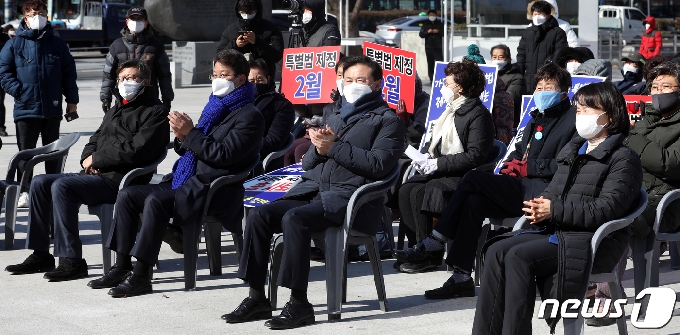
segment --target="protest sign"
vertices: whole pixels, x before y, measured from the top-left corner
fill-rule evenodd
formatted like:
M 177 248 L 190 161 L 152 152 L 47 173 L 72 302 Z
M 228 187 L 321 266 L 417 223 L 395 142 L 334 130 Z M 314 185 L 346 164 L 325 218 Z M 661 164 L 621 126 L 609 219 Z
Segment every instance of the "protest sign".
M 570 100 L 576 92 L 582 87 L 591 83 L 603 82 L 607 79 L 603 77 L 588 76 L 580 75 L 571 75 L 572 81 L 572 85 L 568 92 Z
M 328 47 L 288 48 L 284 49 L 282 69 L 281 91 L 289 101 L 295 104 L 320 103 L 328 103 L 332 102 L 330 95 L 331 91 L 336 88 L 336 80 L 335 67 L 339 58 L 340 49 L 338 46 Z
M 375 61 L 382 67 L 383 73 L 382 87 L 381 88 L 383 98 L 391 108 L 397 108 L 399 100 L 404 100 L 407 112 L 414 113 L 415 89 L 415 78 L 416 53 L 405 50 L 386 46 L 369 42 L 363 42 L 364 54 Z
M 431 127 L 432 122 L 437 120 L 445 110 L 447 103 L 440 93 L 441 88 L 445 86 L 446 78 L 444 70 L 449 63 L 443 62 L 436 62 L 435 67 L 429 104 L 426 127 L 424 138 L 421 142 L 420 149 L 428 141 L 433 127 Z M 495 94 L 495 89 L 498 71 L 496 65 L 488 65 L 480 64 L 479 66 L 485 75 L 485 89 L 480 96 L 483 105 L 491 111 L 493 107 L 493 98 Z
M 264 175 L 259 176 L 244 182 L 245 193 L 244 202 L 244 207 L 258 207 L 269 203 L 282 197 L 303 174 L 301 163 L 299 163 L 276 170 Z
M 645 104 L 652 103 L 652 97 L 648 95 L 624 95 L 624 99 L 626 100 L 627 109 L 632 122 L 637 122 L 642 120 L 642 112 L 645 108 Z

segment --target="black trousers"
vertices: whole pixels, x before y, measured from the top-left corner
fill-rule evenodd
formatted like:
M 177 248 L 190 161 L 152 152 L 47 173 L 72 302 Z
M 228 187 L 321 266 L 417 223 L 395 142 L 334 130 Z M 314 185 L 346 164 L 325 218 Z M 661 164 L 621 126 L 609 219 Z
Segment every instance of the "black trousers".
M 323 231 L 330 227 L 336 227 L 340 225 L 324 218 L 323 203 L 318 199 L 312 200 L 281 200 L 259 207 L 251 209 L 248 215 L 244 236 L 244 244 L 237 276 L 242 279 L 249 281 L 250 287 L 261 287 L 265 285 L 272 238 L 274 234 L 283 232 L 284 237 L 284 247 L 280 270 L 277 284 L 287 288 L 306 291 L 308 286 L 308 281 L 310 269 L 310 246 L 312 233 Z
M 17 144 L 20 151 L 23 150 L 36 148 L 39 135 L 41 136 L 43 146 L 55 141 L 59 138 L 59 132 L 61 117 L 45 119 L 24 119 L 15 121 L 15 125 L 17 140 Z M 45 161 L 45 170 L 47 174 L 54 174 L 59 173 L 61 169 L 58 165 L 56 160 Z M 25 162 L 21 161 L 18 170 L 20 176 L 23 174 Z
M 434 73 L 435 65 L 436 61 L 443 61 L 443 50 L 440 48 L 426 48 L 425 51 L 426 51 L 426 55 L 428 66 L 428 74 L 430 81 L 431 82 L 432 82 Z
M 33 179 L 30 190 L 30 203 L 28 223 L 27 248 L 32 250 L 49 251 L 50 239 L 50 226 L 54 225 L 54 255 L 58 257 L 82 258 L 82 245 L 79 235 L 78 219 L 79 207 L 84 204 L 90 206 L 108 203 L 115 203 L 117 190 L 108 183 L 103 177 L 94 175 L 83 175 L 72 173 L 70 174 L 52 174 L 38 175 Z
M 157 184 L 126 187 L 118 193 L 112 227 L 105 247 L 120 253 L 132 256 L 149 264 L 156 264 L 165 232 L 174 212 L 176 190 L 172 189 L 171 182 Z M 140 214 L 143 214 L 141 223 L 141 227 L 138 232 Z
M 4 104 L 6 92 L 1 88 L 0 89 L 0 130 L 2 131 L 6 131 L 5 120 L 6 122 L 6 109 Z
M 427 237 L 431 229 L 432 218 L 421 212 L 426 184 L 425 186 L 426 181 L 421 182 L 411 182 L 403 184 L 399 190 L 399 196 L 398 201 L 401 214 L 401 218 L 407 239 L 410 246 L 420 242 Z
M 524 215 L 522 210 L 524 193 L 520 178 L 503 175 L 496 175 L 486 172 L 471 170 L 464 176 L 449 203 L 433 229 L 452 240 L 452 244 L 447 256 L 446 263 L 466 271 L 472 271 L 481 229 L 485 218 L 499 218 L 518 217 Z
M 472 334 L 486 335 L 501 334 L 505 335 L 518 334 L 532 334 L 532 320 L 536 296 L 536 278 L 551 276 L 557 272 L 558 264 L 558 246 L 548 242 L 548 235 L 534 234 L 522 234 L 499 241 L 490 246 L 486 253 L 484 270 L 478 298 Z

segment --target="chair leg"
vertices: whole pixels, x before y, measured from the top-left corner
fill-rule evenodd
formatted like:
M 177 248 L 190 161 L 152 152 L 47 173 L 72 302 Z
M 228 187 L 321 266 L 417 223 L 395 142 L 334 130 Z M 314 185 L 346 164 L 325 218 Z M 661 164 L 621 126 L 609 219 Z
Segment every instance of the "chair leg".
M 646 250 L 645 249 L 646 241 L 642 239 L 631 236 L 631 244 L 633 260 L 634 269 L 634 286 L 636 296 L 644 287 L 645 283 L 645 279 L 647 275 L 647 261 L 645 257 Z
M 276 309 L 277 301 L 277 294 L 278 288 L 277 281 L 283 252 L 284 242 L 283 236 L 284 235 L 280 234 L 274 237 L 272 250 L 270 256 L 270 265 L 268 291 L 269 289 L 269 297 L 273 311 Z
M 108 204 L 99 205 L 99 213 L 97 213 L 100 221 L 101 229 L 102 243 L 103 269 L 103 273 L 106 274 L 110 269 L 113 263 L 114 252 L 106 247 L 106 242 L 109 236 L 110 231 L 113 217 L 114 209 L 114 205 Z
M 200 223 L 193 226 L 182 227 L 183 233 L 184 264 L 185 290 L 196 290 L 197 269 L 198 247 L 200 239 L 200 234 L 202 226 Z
M 240 263 L 241 257 L 243 250 L 243 234 L 232 233 L 232 239 L 235 246 L 237 257 L 237 263 L 241 264 Z
M 380 306 L 380 308 L 383 312 L 387 312 L 385 287 L 383 273 L 381 263 L 379 248 L 378 244 L 376 242 L 375 237 L 371 237 L 371 241 L 366 247 L 372 267 L 376 289 Z
M 346 250 L 344 241 L 344 234 L 341 228 L 328 228 L 325 232 L 325 249 L 326 271 L 327 300 L 328 308 L 328 321 L 335 321 L 341 319 L 342 297 L 343 293 L 342 285 L 342 281 L 346 274 L 343 273 L 346 254 Z
M 653 257 L 651 267 L 651 271 L 649 283 L 651 287 L 659 287 L 659 266 L 660 250 L 660 246 L 661 242 L 657 241 L 654 244 L 653 253 Z
M 615 301 L 623 296 L 623 292 L 621 292 L 621 286 L 619 283 L 620 278 L 617 278 L 615 282 L 609 282 L 608 284 L 611 296 L 612 301 Z M 619 335 L 627 335 L 626 319 L 625 314 L 625 309 L 622 308 L 622 314 L 616 321 L 619 332 Z M 596 306 L 592 308 L 597 308 Z
M 204 227 L 206 246 L 206 250 L 208 257 L 210 271 L 210 275 L 214 276 L 218 276 L 222 275 L 221 248 L 221 235 L 222 227 L 219 222 L 205 222 Z
M 675 270 L 679 270 L 680 268 L 680 244 L 677 243 L 679 242 L 669 242 L 669 251 L 671 262 L 671 269 Z
M 584 333 L 584 320 L 580 313 L 577 313 L 578 317 L 574 319 L 567 319 L 563 318 L 564 335 L 580 335 Z
M 13 249 L 14 245 L 14 238 L 16 225 L 17 207 L 19 195 L 20 194 L 18 185 L 11 185 L 6 188 L 5 192 L 5 249 L 9 250 Z
M 347 267 L 349 262 L 347 253 L 345 253 L 344 258 L 343 266 L 343 270 L 342 275 L 343 273 L 342 282 L 342 303 L 346 303 L 347 301 L 347 280 L 348 274 Z

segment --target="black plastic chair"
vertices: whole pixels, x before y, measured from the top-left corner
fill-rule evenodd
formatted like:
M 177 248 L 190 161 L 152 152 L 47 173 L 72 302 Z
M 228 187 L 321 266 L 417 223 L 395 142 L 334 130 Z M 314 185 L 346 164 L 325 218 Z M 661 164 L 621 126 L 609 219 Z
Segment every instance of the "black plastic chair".
M 4 192 L 0 192 L 0 205 L 2 202 L 2 197 L 6 195 L 5 204 L 5 249 L 9 250 L 13 249 L 17 214 L 17 206 L 21 190 L 28 186 L 33 175 L 33 168 L 39 163 L 49 160 L 57 160 L 57 164 L 60 168 L 60 173 L 63 173 L 64 166 L 70 149 L 79 139 L 81 133 L 75 132 L 66 135 L 51 143 L 45 146 L 32 149 L 23 150 L 15 154 L 10 161 L 6 179 L 2 182 L 6 187 Z M 15 181 L 15 176 L 18 180 L 18 169 L 20 161 L 27 161 L 24 166 L 24 170 L 19 183 Z
M 274 160 L 283 156 L 292 146 L 294 141 L 295 141 L 295 137 L 291 133 L 287 141 L 283 147 L 279 150 L 272 152 L 266 156 L 264 160 L 262 162 L 262 172 L 265 174 L 269 166 Z

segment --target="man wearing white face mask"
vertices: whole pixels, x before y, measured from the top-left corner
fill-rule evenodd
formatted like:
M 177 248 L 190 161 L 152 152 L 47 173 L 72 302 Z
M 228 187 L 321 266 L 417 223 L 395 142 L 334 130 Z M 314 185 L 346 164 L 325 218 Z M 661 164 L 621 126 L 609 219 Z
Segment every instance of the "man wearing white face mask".
M 428 65 L 428 75 L 431 83 L 433 76 L 436 61 L 443 61 L 443 55 L 442 44 L 444 29 L 442 21 L 438 19 L 436 10 L 432 9 L 428 11 L 429 21 L 424 22 L 421 27 L 419 34 L 419 37 L 425 39 L 425 48 Z
M 614 83 L 617 89 L 624 95 L 635 94 L 644 84 L 642 83 L 643 75 L 643 69 L 646 59 L 638 53 L 633 53 L 626 57 L 622 58 L 621 61 L 623 64 L 621 71 L 623 76 L 623 80 Z
M 142 7 L 132 7 L 127 12 L 126 25 L 121 31 L 122 36 L 113 42 L 109 48 L 103 73 L 100 97 L 102 104 L 102 110 L 106 113 L 110 107 L 113 95 L 113 91 L 117 84 L 116 77 L 116 71 L 119 64 L 131 59 L 140 59 L 146 62 L 151 70 L 150 89 L 154 92 L 155 97 L 159 97 L 158 91 L 160 87 L 160 96 L 166 108 L 170 110 L 174 94 L 172 87 L 169 58 L 162 42 L 154 37 L 149 25 L 147 11 Z

